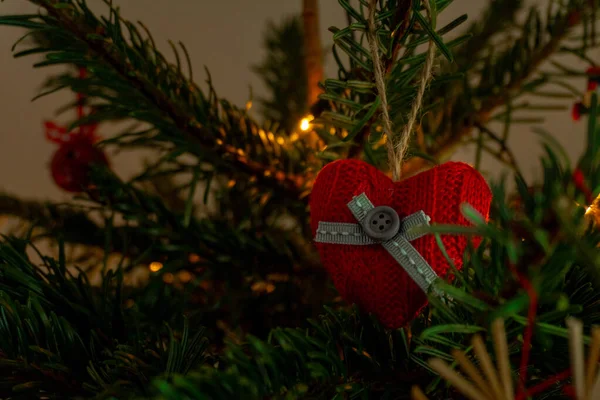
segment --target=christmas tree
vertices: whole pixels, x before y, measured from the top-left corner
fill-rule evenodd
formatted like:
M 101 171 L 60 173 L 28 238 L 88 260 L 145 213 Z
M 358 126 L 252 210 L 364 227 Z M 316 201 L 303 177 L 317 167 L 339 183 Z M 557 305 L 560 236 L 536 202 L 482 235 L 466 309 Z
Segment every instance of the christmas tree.
M 41 56 L 34 66 L 67 66 L 66 72 L 50 78 L 40 96 L 71 89 L 78 99 L 64 108 L 77 110 L 77 117 L 68 127 L 46 122 L 47 136 L 58 144 L 51 166 L 54 182 L 76 195 L 70 204 L 39 203 L 2 195 L 0 210 L 21 219 L 20 230 L 0 241 L 0 397 L 8 399 L 104 398 L 109 399 L 356 399 L 498 399 L 557 398 L 600 399 L 600 384 L 596 378 L 600 356 L 599 232 L 600 212 L 600 132 L 597 99 L 600 68 L 595 65 L 597 0 L 552 0 L 545 9 L 519 0 L 492 0 L 480 19 L 469 23 L 466 14 L 442 27 L 436 21 L 453 0 L 338 0 L 349 24 L 330 28 L 338 77 L 324 77 L 316 0 L 304 0 L 304 15 L 271 26 L 265 39 L 267 58 L 256 68 L 270 92 L 257 106 L 237 107 L 218 95 L 207 70 L 205 87 L 196 83 L 185 45 L 172 43 L 174 62 L 159 52 L 147 27 L 124 18 L 110 0 L 101 14 L 88 8 L 88 0 L 27 0 L 40 8 L 39 14 L 0 16 L 0 24 L 26 29 L 14 50 L 14 57 Z M 550 133 L 535 127 L 540 112 L 557 109 L 542 103 L 549 98 L 560 100 L 587 129 L 585 152 L 571 161 Z M 516 123 L 528 124 L 540 134 L 542 179 L 526 181 L 507 142 Z M 107 150 L 152 149 L 159 155 L 134 179 L 123 180 L 112 170 Z M 511 169 L 511 177 L 486 183 L 477 170 L 484 155 L 494 157 Z M 457 148 L 475 143 L 477 155 L 475 166 L 448 161 Z M 117 135 L 99 138 L 96 127 L 105 122 L 133 123 Z M 579 72 L 555 59 L 563 53 L 578 58 L 589 66 Z

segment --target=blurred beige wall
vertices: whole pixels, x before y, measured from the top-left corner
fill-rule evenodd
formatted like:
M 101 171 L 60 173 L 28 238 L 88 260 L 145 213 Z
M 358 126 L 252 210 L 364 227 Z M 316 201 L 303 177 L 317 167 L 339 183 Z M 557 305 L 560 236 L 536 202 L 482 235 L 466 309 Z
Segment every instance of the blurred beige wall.
M 249 95 L 249 86 L 253 87 L 255 95 L 261 95 L 264 89 L 256 77 L 249 71 L 249 66 L 260 61 L 263 55 L 261 44 L 264 22 L 300 12 L 302 0 L 224 0 L 220 1 L 198 0 L 115 0 L 126 18 L 143 21 L 152 32 L 157 43 L 166 55 L 171 52 L 166 39 L 184 42 L 190 52 L 196 81 L 204 81 L 204 64 L 210 69 L 218 94 L 240 105 L 244 105 Z M 66 199 L 70 197 L 58 189 L 50 179 L 47 165 L 55 147 L 44 139 L 41 121 L 52 117 L 55 109 L 73 99 L 67 91 L 34 102 L 30 101 L 47 75 L 57 69 L 34 70 L 31 66 L 34 58 L 12 59 L 10 48 L 22 31 L 0 26 L 0 190 L 27 197 Z M 547 119 L 543 126 L 555 134 L 558 140 L 565 145 L 568 154 L 575 158 L 583 148 L 584 124 L 574 124 L 570 119 L 570 112 L 566 111 L 544 114 Z M 511 143 L 522 168 L 529 177 L 538 170 L 539 138 L 530 131 L 530 127 L 514 125 Z M 330 48 L 331 36 L 327 30 L 329 26 L 344 26 L 345 18 L 336 0 L 320 0 L 323 45 Z M 461 14 L 468 13 L 474 19 L 487 2 L 478 0 L 458 0 L 441 16 L 440 25 Z M 114 168 L 123 176 L 129 176 L 139 168 L 142 155 L 128 153 L 113 157 Z M 0 4 L 0 14 L 27 13 L 36 10 L 24 0 L 6 0 Z M 498 175 L 500 169 L 497 163 L 486 156 L 483 167 L 493 175 Z M 474 156 L 469 148 L 457 154 L 455 158 L 471 162 Z M 336 76 L 334 63 L 328 58 L 326 76 Z M 90 5 L 99 10 L 104 7 L 101 0 L 87 0 Z M 567 58 L 566 63 L 581 69 L 583 65 Z M 110 127 L 103 126 L 99 132 L 110 136 Z M 545 99 L 536 99 L 539 104 Z

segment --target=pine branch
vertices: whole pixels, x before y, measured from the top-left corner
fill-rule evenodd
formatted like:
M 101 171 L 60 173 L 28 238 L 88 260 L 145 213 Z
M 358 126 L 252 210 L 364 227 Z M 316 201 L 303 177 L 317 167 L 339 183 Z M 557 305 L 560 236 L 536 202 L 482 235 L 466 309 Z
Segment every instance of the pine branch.
M 231 163 L 233 168 L 255 178 L 259 184 L 277 191 L 281 191 L 290 198 L 299 198 L 306 179 L 282 171 L 270 166 L 251 160 L 239 149 L 229 144 L 219 142 L 214 140 L 207 127 L 202 125 L 179 104 L 174 103 L 172 98 L 146 78 L 122 57 L 112 42 L 112 38 L 98 31 L 98 26 L 91 26 L 88 20 L 83 18 L 70 7 L 65 7 L 65 3 L 59 0 L 31 0 L 31 2 L 45 8 L 58 26 L 70 33 L 89 48 L 95 56 L 100 58 L 133 87 L 141 93 L 155 108 L 158 112 L 162 113 L 173 122 L 178 129 L 185 134 L 185 138 L 193 145 L 197 145 L 204 149 L 214 164 L 220 164 L 225 160 Z M 189 82 L 185 85 L 194 91 L 198 90 L 193 83 Z M 84 6 L 85 2 L 79 2 L 79 6 Z M 178 79 L 186 79 L 179 75 Z M 102 35 L 102 41 L 97 38 Z
M 497 155 L 501 161 L 506 161 L 501 158 L 504 154 L 508 159 L 506 163 L 518 174 L 521 175 L 516 158 L 514 154 L 511 149 L 507 146 L 506 141 L 502 140 L 502 138 L 485 126 L 478 123 L 476 123 L 475 126 L 479 131 L 483 133 L 496 143 L 500 148 Z
M 403 46 L 402 38 L 406 33 L 410 22 L 411 10 L 414 0 L 400 0 L 395 8 L 392 24 L 395 28 L 393 36 L 392 50 L 391 57 L 384 60 L 384 68 L 387 74 L 390 73 L 399 54 Z
M 484 125 L 489 122 L 495 110 L 504 105 L 538 72 L 538 68 L 561 49 L 561 44 L 568 36 L 574 26 L 570 21 L 577 21 L 577 17 L 585 10 L 571 9 L 554 27 L 550 40 L 532 55 L 525 71 L 502 88 L 501 93 L 482 99 L 482 106 L 463 118 L 464 124 L 450 135 L 443 137 L 433 146 L 436 150 L 431 155 L 433 159 L 441 161 L 448 159 L 463 142 L 465 138 L 470 136 L 475 127 Z M 415 157 L 404 162 L 402 176 L 409 177 L 428 167 L 431 162 L 427 159 Z M 585 6 L 591 9 L 591 2 Z
M 397 27 L 394 32 L 393 36 L 395 43 L 392 44 L 393 50 L 390 57 L 384 57 L 383 62 L 383 68 L 387 77 L 391 72 L 395 62 L 402 48 L 403 44 L 401 38 L 406 34 L 406 30 L 410 21 L 410 13 L 412 6 L 412 0 L 400 1 L 400 4 L 395 8 L 392 26 Z M 369 136 L 374 123 L 378 121 L 374 115 L 365 125 L 352 141 L 354 145 L 350 149 L 347 158 L 358 158 L 364 150 L 363 148 Z
M 334 28 L 329 29 L 333 32 L 336 45 L 350 56 L 350 70 L 346 71 L 339 58 L 337 60 L 346 84 L 350 81 L 364 85 L 360 88 L 346 87 L 347 93 L 337 91 L 344 81 L 337 81 L 330 79 L 325 82 L 326 91 L 333 103 L 342 99 L 356 103 L 356 108 L 348 113 L 345 109 L 347 105 L 343 102 L 337 106 L 336 114 L 330 111 L 326 112 L 323 119 L 335 126 L 343 118 L 348 126 L 343 126 L 347 130 L 353 131 L 348 138 L 342 140 L 348 141 L 348 151 L 345 157 L 350 158 L 357 158 L 361 157 L 368 139 L 377 140 L 371 137 L 378 118 L 377 112 L 365 121 L 360 114 L 368 114 L 371 106 L 377 97 L 374 91 L 368 92 L 367 87 L 374 88 L 373 83 L 374 78 L 371 70 L 374 60 L 371 59 L 371 54 L 365 50 L 366 16 L 356 10 L 344 0 L 343 5 L 346 10 L 348 19 L 348 27 L 341 30 Z M 391 42 L 384 44 L 392 50 L 380 56 L 384 71 L 389 78 L 401 49 L 405 44 L 403 40 L 407 37 L 413 4 L 413 0 L 400 0 L 399 4 L 389 3 L 390 17 L 386 19 L 377 37 L 391 37 Z M 363 48 L 362 54 L 358 55 L 354 53 L 356 47 Z M 357 41 L 356 32 L 360 32 L 361 39 Z M 367 104 L 361 109 L 358 104 Z M 363 58 L 362 62 L 357 62 L 358 58 Z M 381 13 L 387 11 L 382 8 Z
M 152 282 L 138 291 L 123 288 L 123 270 L 104 272 L 100 287 L 93 287 L 84 274 L 73 275 L 66 267 L 63 247 L 61 245 L 59 261 L 44 256 L 42 265 L 32 264 L 27 255 L 28 242 L 6 237 L 0 244 L 0 381 L 0 398 L 80 398 L 125 393 L 127 398 L 149 395 L 148 384 L 152 377 L 186 373 L 203 361 L 207 345 L 204 329 L 192 329 L 190 321 L 182 317 L 185 294 L 174 291 L 160 282 Z M 134 305 L 124 306 L 127 298 L 135 299 Z
M 250 336 L 243 345 L 231 343 L 225 350 L 221 360 L 222 364 L 218 369 L 206 366 L 192 373 L 188 377 L 170 380 L 159 379 L 155 381 L 156 398 L 167 399 L 176 399 L 189 396 L 193 393 L 202 393 L 215 400 L 233 398 L 261 399 L 276 398 L 310 398 L 314 394 L 318 398 L 333 397 L 339 390 L 349 397 L 358 393 L 373 392 L 380 395 L 386 392 L 385 383 L 394 383 L 396 390 L 403 387 L 406 393 L 417 376 L 410 373 L 407 363 L 407 338 L 404 330 L 387 331 L 376 321 L 354 309 L 350 311 L 326 309 L 320 320 L 310 321 L 310 329 L 294 329 L 280 328 L 272 330 L 269 341 L 262 341 Z M 373 380 L 382 383 L 381 387 L 372 387 Z
M 0 194 L 0 215 L 14 216 L 44 230 L 44 236 L 59 237 L 66 243 L 97 247 L 106 249 L 107 241 L 107 228 L 99 225 L 89 218 L 89 209 L 78 210 L 71 205 L 20 199 L 20 198 L 6 194 Z M 109 250 L 118 253 L 125 253 L 129 256 L 135 257 L 151 246 L 152 242 L 151 238 L 138 234 L 132 229 L 113 227 L 110 234 L 111 240 Z
M 569 361 L 564 321 L 567 316 L 576 316 L 588 326 L 600 323 L 600 298 L 597 264 L 600 232 L 585 230 L 583 209 L 575 203 L 584 195 L 573 182 L 568 166 L 547 147 L 541 163 L 544 168 L 543 184 L 530 191 L 524 181 L 517 177 L 522 206 L 515 208 L 506 202 L 503 185 L 494 186 L 493 214 L 489 222 L 465 210 L 464 214 L 475 226 L 458 232 L 455 226 L 431 226 L 430 231 L 437 234 L 480 234 L 486 237 L 483 245 L 469 252 L 464 270 L 456 271 L 453 283 L 436 282 L 437 290 L 430 293 L 430 305 L 406 329 L 386 330 L 374 319 L 353 310 L 332 310 L 327 307 L 318 321 L 310 321 L 308 329 L 274 329 L 267 342 L 251 337 L 242 344 L 230 344 L 225 350 L 218 369 L 205 366 L 185 378 L 154 381 L 155 398 L 175 400 L 199 393 L 216 400 L 244 396 L 250 399 L 311 398 L 316 394 L 326 397 L 343 396 L 347 397 L 404 398 L 410 391 L 410 386 L 417 385 L 427 389 L 432 399 L 456 398 L 456 393 L 441 381 L 426 361 L 434 357 L 451 361 L 458 352 L 471 359 L 470 339 L 473 334 L 483 334 L 485 346 L 492 347 L 491 322 L 499 318 L 505 321 L 510 368 L 517 377 L 524 330 L 528 323 L 529 289 L 521 284 L 526 279 L 539 296 L 537 317 L 534 321 L 535 338 L 531 343 L 531 364 L 527 366 L 528 386 L 537 384 L 567 368 Z M 596 186 L 600 180 L 600 172 L 597 161 L 586 173 L 591 185 Z M 592 130 L 587 144 L 593 152 L 598 151 L 600 131 Z M 550 391 L 539 398 L 552 398 Z
M 518 13 L 523 8 L 523 0 L 505 0 L 501 1 L 491 1 L 479 20 L 469 26 L 467 30 L 473 37 L 462 48 L 458 50 L 456 56 L 461 62 L 470 63 L 474 63 L 480 58 L 480 54 L 487 49 L 492 39 L 499 34 L 505 31 L 513 25 Z

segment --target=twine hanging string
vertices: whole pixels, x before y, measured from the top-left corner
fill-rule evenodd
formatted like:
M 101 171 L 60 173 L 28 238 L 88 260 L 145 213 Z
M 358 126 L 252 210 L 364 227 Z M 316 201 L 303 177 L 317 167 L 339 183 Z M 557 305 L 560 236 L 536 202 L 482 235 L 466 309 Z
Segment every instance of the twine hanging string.
M 396 170 L 397 166 L 391 161 L 397 159 L 396 150 L 393 144 L 392 135 L 392 125 L 388 109 L 387 98 L 383 68 L 379 55 L 379 51 L 377 45 L 377 41 L 375 19 L 377 0 L 371 0 L 369 10 L 369 18 L 368 41 L 370 48 L 373 61 L 375 80 L 378 93 L 381 100 L 383 119 L 383 125 L 384 133 L 387 137 L 388 160 L 395 180 L 399 179 L 399 171 Z
M 409 146 L 410 138 L 421 107 L 426 88 L 430 80 L 435 56 L 435 46 L 432 40 L 429 41 L 425 64 L 421 74 L 417 94 L 409 114 L 407 122 L 400 136 L 396 139 L 393 134 L 392 127 L 392 123 L 389 114 L 386 91 L 384 70 L 378 49 L 375 19 L 377 0 L 371 0 L 369 8 L 369 19 L 368 40 L 371 53 L 373 59 L 375 79 L 377 90 L 381 101 L 384 133 L 387 138 L 388 162 L 395 182 L 401 178 L 401 172 L 402 162 Z M 431 8 L 429 0 L 422 0 L 423 5 L 430 20 L 431 20 Z

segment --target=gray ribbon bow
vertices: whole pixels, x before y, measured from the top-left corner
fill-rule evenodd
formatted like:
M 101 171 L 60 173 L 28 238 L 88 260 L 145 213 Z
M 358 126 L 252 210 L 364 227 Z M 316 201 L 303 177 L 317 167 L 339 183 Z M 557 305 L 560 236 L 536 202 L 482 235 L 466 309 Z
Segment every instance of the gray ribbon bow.
M 377 241 L 366 234 L 364 228 L 366 222 L 365 218 L 368 212 L 375 208 L 364 192 L 363 194 L 355 197 L 348 203 L 348 207 L 357 220 L 359 224 L 328 222 L 319 222 L 315 241 L 321 243 L 356 245 L 374 245 L 381 244 L 385 249 L 400 265 L 422 290 L 427 293 L 430 287 L 438 277 L 436 273 L 410 242 L 427 234 L 415 232 L 412 228 L 419 226 L 428 226 L 430 219 L 423 211 L 419 211 L 402 219 L 399 231 L 393 238 L 385 241 Z

